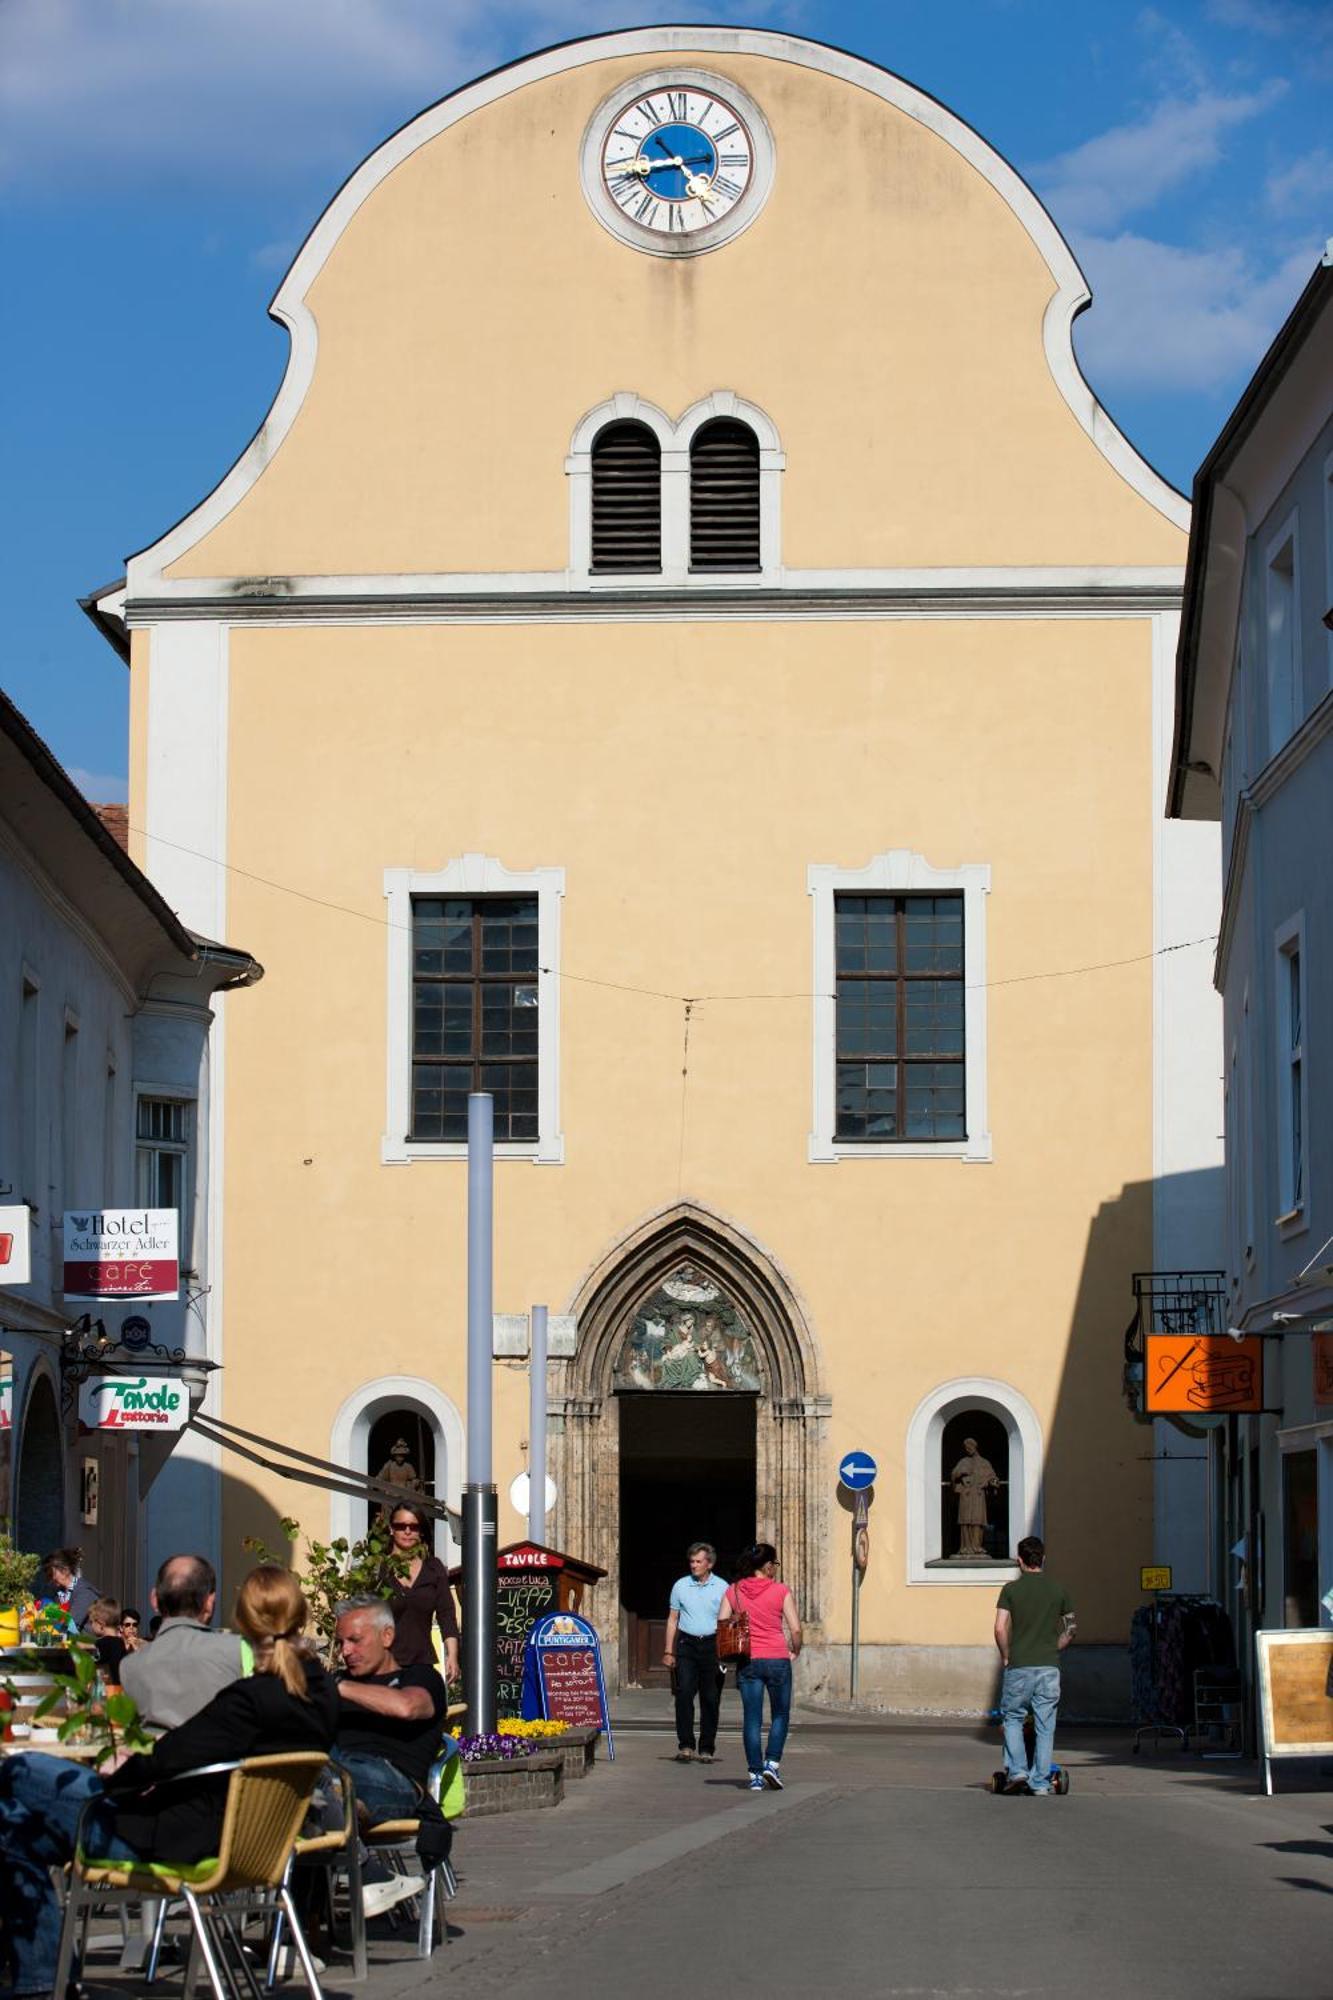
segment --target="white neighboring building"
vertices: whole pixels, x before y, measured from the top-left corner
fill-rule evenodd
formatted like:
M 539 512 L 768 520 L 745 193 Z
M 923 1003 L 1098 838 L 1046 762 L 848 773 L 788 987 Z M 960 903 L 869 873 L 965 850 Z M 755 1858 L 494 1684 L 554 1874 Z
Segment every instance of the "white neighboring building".
M 1215 977 L 1224 1002 L 1226 1116 L 1227 1318 L 1233 1329 L 1264 1337 L 1266 1415 L 1225 1418 L 1215 1500 L 1219 1544 L 1227 1553 L 1227 1607 L 1236 1623 L 1240 1659 L 1250 1662 L 1254 1629 L 1321 1623 L 1320 1597 L 1333 1581 L 1333 1350 L 1316 1335 L 1333 1329 L 1333 700 L 1333 252 L 1331 244 L 1197 474 L 1177 672 L 1177 716 L 1168 811 L 1177 819 L 1220 820 L 1228 867 Z
M 0 694 L 0 1206 L 27 1208 L 32 1277 L 0 1288 L 0 1520 L 21 1547 L 42 1553 L 67 1542 L 84 1547 L 86 1574 L 97 1586 L 140 1604 L 162 1553 L 182 1545 L 217 1554 L 217 1474 L 188 1431 L 160 1439 L 78 1434 L 72 1324 L 87 1311 L 105 1330 L 112 1365 L 125 1320 L 135 1314 L 149 1322 L 148 1346 L 132 1358 L 147 1373 L 162 1372 L 153 1348 L 184 1352 L 193 1399 L 206 1390 L 208 1351 L 202 1304 L 208 1289 L 209 1028 L 221 991 L 253 983 L 263 971 L 251 957 L 199 938 L 184 927 L 14 706 Z M 178 1209 L 182 1281 L 180 1302 L 66 1305 L 62 1292 L 62 1214 L 70 1207 L 128 1204 Z

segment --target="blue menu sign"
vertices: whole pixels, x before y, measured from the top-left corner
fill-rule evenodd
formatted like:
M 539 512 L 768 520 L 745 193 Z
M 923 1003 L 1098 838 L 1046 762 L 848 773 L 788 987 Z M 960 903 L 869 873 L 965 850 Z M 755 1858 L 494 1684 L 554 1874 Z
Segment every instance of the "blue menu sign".
M 541 1618 L 533 1627 L 528 1640 L 529 1672 L 525 1673 L 524 1715 L 539 1702 L 541 1718 L 565 1721 L 573 1726 L 600 1728 L 604 1733 L 608 1756 L 613 1760 L 615 1753 L 599 1639 L 591 1624 L 571 1612 L 557 1612 Z

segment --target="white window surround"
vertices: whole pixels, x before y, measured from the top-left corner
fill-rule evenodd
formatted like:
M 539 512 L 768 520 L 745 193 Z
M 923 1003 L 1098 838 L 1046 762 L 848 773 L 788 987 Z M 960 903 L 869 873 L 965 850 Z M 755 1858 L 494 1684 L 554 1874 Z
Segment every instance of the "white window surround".
M 814 936 L 813 969 L 814 1062 L 812 1127 L 808 1147 L 808 1160 L 817 1163 L 867 1158 L 956 1159 L 980 1164 L 992 1160 L 992 1142 L 988 1124 L 985 897 L 991 892 L 990 864 L 969 864 L 951 869 L 933 867 L 919 854 L 906 850 L 891 850 L 876 856 L 860 870 L 812 863 L 807 869 L 807 888 L 812 900 Z M 836 1141 L 836 966 L 834 901 L 837 893 L 950 893 L 963 893 L 964 921 L 966 1139 L 953 1141 L 843 1143 Z
M 336 1415 L 330 1434 L 330 1458 L 333 1464 L 358 1468 L 365 1465 L 372 1425 L 380 1416 L 401 1407 L 415 1407 L 432 1427 L 435 1449 L 436 1495 L 457 1512 L 461 1510 L 465 1443 L 463 1418 L 453 1401 L 433 1383 L 417 1377 L 386 1375 L 361 1385 L 348 1396 Z M 352 1541 L 361 1533 L 357 1510 L 364 1504 L 349 1494 L 330 1494 L 330 1540 L 343 1536 Z M 446 1565 L 461 1559 L 461 1551 L 446 1524 L 438 1534 L 436 1552 Z
M 1275 1220 L 1279 1235 L 1284 1240 L 1308 1229 L 1312 1194 L 1309 1183 L 1310 1137 L 1308 1090 L 1308 979 L 1304 914 L 1302 910 L 1278 927 L 1274 934 L 1274 998 L 1278 1190 L 1280 1212 Z M 1301 1195 L 1297 1200 L 1294 1187 L 1291 1105 L 1291 1070 L 1296 1059 L 1300 1061 L 1301 1165 Z M 1293 1048 L 1289 994 L 1290 960 L 1294 954 L 1299 959 L 1301 1042 L 1298 1050 Z
M 786 464 L 776 427 L 762 410 L 728 390 L 717 390 L 689 407 L 676 422 L 658 407 L 631 391 L 619 391 L 587 413 L 577 425 L 565 463 L 570 495 L 570 584 L 588 590 L 663 587 L 715 590 L 731 583 L 773 585 L 781 583 L 781 476 Z M 753 429 L 759 444 L 760 492 L 760 570 L 735 573 L 692 573 L 689 566 L 691 441 L 700 427 L 718 417 L 734 418 Z M 661 449 L 661 570 L 638 573 L 600 573 L 591 571 L 591 461 L 593 440 L 608 423 L 637 420 L 655 433 Z
M 539 1007 L 538 1022 L 538 1139 L 534 1142 L 496 1143 L 496 1156 L 558 1165 L 565 1153 L 559 1123 L 560 904 L 565 891 L 564 868 L 550 867 L 511 872 L 498 858 L 467 852 L 433 873 L 394 867 L 384 870 L 384 893 L 387 903 L 387 1113 L 380 1159 L 388 1165 L 424 1160 L 466 1160 L 465 1142 L 417 1142 L 407 1138 L 411 1120 L 412 900 L 417 896 L 536 895 L 538 902 Z
M 987 1377 L 956 1378 L 935 1388 L 920 1402 L 909 1424 L 906 1447 L 907 1509 L 907 1582 L 911 1585 L 986 1588 L 1018 1574 L 1017 1563 L 928 1567 L 942 1558 L 940 1492 L 942 1436 L 948 1420 L 966 1410 L 983 1409 L 1005 1424 L 1009 1442 L 1009 1535 L 1013 1545 L 1025 1536 L 1042 1534 L 1042 1435 L 1036 1415 L 1028 1400 L 1010 1385 Z
M 1294 509 L 1267 545 L 1264 558 L 1264 649 L 1267 714 L 1267 760 L 1272 761 L 1299 727 L 1304 715 L 1300 635 L 1301 582 L 1300 577 L 1298 514 Z

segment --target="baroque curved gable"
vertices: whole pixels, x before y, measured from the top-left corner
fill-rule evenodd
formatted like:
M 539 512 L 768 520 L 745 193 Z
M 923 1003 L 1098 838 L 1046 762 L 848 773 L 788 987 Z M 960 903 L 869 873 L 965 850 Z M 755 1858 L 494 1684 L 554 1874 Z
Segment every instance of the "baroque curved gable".
M 755 30 L 652 28 L 590 38 L 545 51 L 470 84 L 414 118 L 353 171 L 310 233 L 269 308 L 292 338 L 287 370 L 269 414 L 230 472 L 198 507 L 129 564 L 129 598 L 192 593 L 198 580 L 245 578 L 283 596 L 307 577 L 559 581 L 567 563 L 562 458 L 579 415 L 624 389 L 677 412 L 724 386 L 771 412 L 790 454 L 783 560 L 806 574 L 1005 563 L 1172 565 L 1181 562 L 1188 504 L 1132 449 L 1081 378 L 1070 331 L 1091 293 L 1072 253 L 1031 188 L 975 131 L 925 93 L 867 61 L 798 37 Z M 777 146 L 775 188 L 761 218 L 739 242 L 674 265 L 613 242 L 591 216 L 578 185 L 578 147 L 592 109 L 637 69 L 694 59 L 742 82 L 765 103 Z M 509 467 L 510 487 L 487 483 L 495 466 Z

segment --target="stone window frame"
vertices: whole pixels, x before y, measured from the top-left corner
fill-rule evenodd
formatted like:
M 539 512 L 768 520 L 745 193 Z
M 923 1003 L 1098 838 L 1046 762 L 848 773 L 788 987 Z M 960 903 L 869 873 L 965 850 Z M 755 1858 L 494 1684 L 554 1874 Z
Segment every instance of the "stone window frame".
M 694 403 L 677 420 L 635 391 L 619 391 L 586 413 L 575 428 L 564 466 L 569 485 L 570 519 L 569 583 L 573 588 L 600 591 L 623 589 L 719 590 L 734 581 L 749 588 L 779 585 L 782 581 L 781 548 L 781 478 L 787 464 L 776 425 L 762 409 L 729 390 L 716 390 Z M 693 572 L 690 567 L 690 454 L 694 434 L 718 417 L 729 417 L 752 428 L 759 443 L 760 519 L 760 566 L 758 572 Z M 592 445 L 598 434 L 609 422 L 637 420 L 656 435 L 661 453 L 661 568 L 642 572 L 599 572 L 591 569 L 592 483 Z
M 939 1491 L 943 1431 L 949 1419 L 969 1409 L 982 1408 L 1005 1424 L 1009 1445 L 1009 1530 L 1014 1545 L 1026 1535 L 1042 1535 L 1043 1438 L 1040 1423 L 1028 1399 L 1010 1384 L 993 1378 L 961 1377 L 938 1385 L 919 1402 L 908 1427 L 906 1450 L 907 1508 L 906 1581 L 910 1586 L 988 1588 L 1018 1575 L 1017 1562 L 942 1563 Z
M 991 889 L 990 864 L 967 864 L 954 868 L 935 868 L 920 853 L 898 848 L 875 856 L 859 870 L 812 863 L 806 871 L 813 916 L 813 1093 L 808 1155 L 811 1164 L 861 1159 L 953 1159 L 973 1163 L 989 1163 L 994 1155 L 988 1119 L 986 942 L 986 901 Z M 960 1140 L 840 1141 L 836 1134 L 836 960 L 835 901 L 837 893 L 945 893 L 962 891 L 964 907 L 966 1138 Z
M 398 867 L 384 869 L 383 890 L 387 905 L 386 1123 L 381 1145 L 381 1163 L 395 1165 L 424 1161 L 467 1160 L 466 1142 L 408 1139 L 411 1117 L 412 901 L 415 896 L 536 896 L 538 904 L 539 1006 L 538 1027 L 538 1138 L 534 1141 L 496 1143 L 495 1158 L 527 1159 L 539 1164 L 563 1164 L 565 1143 L 560 1129 L 559 1054 L 561 904 L 565 891 L 565 870 L 557 866 L 514 872 L 495 856 L 465 852 L 431 873 Z

